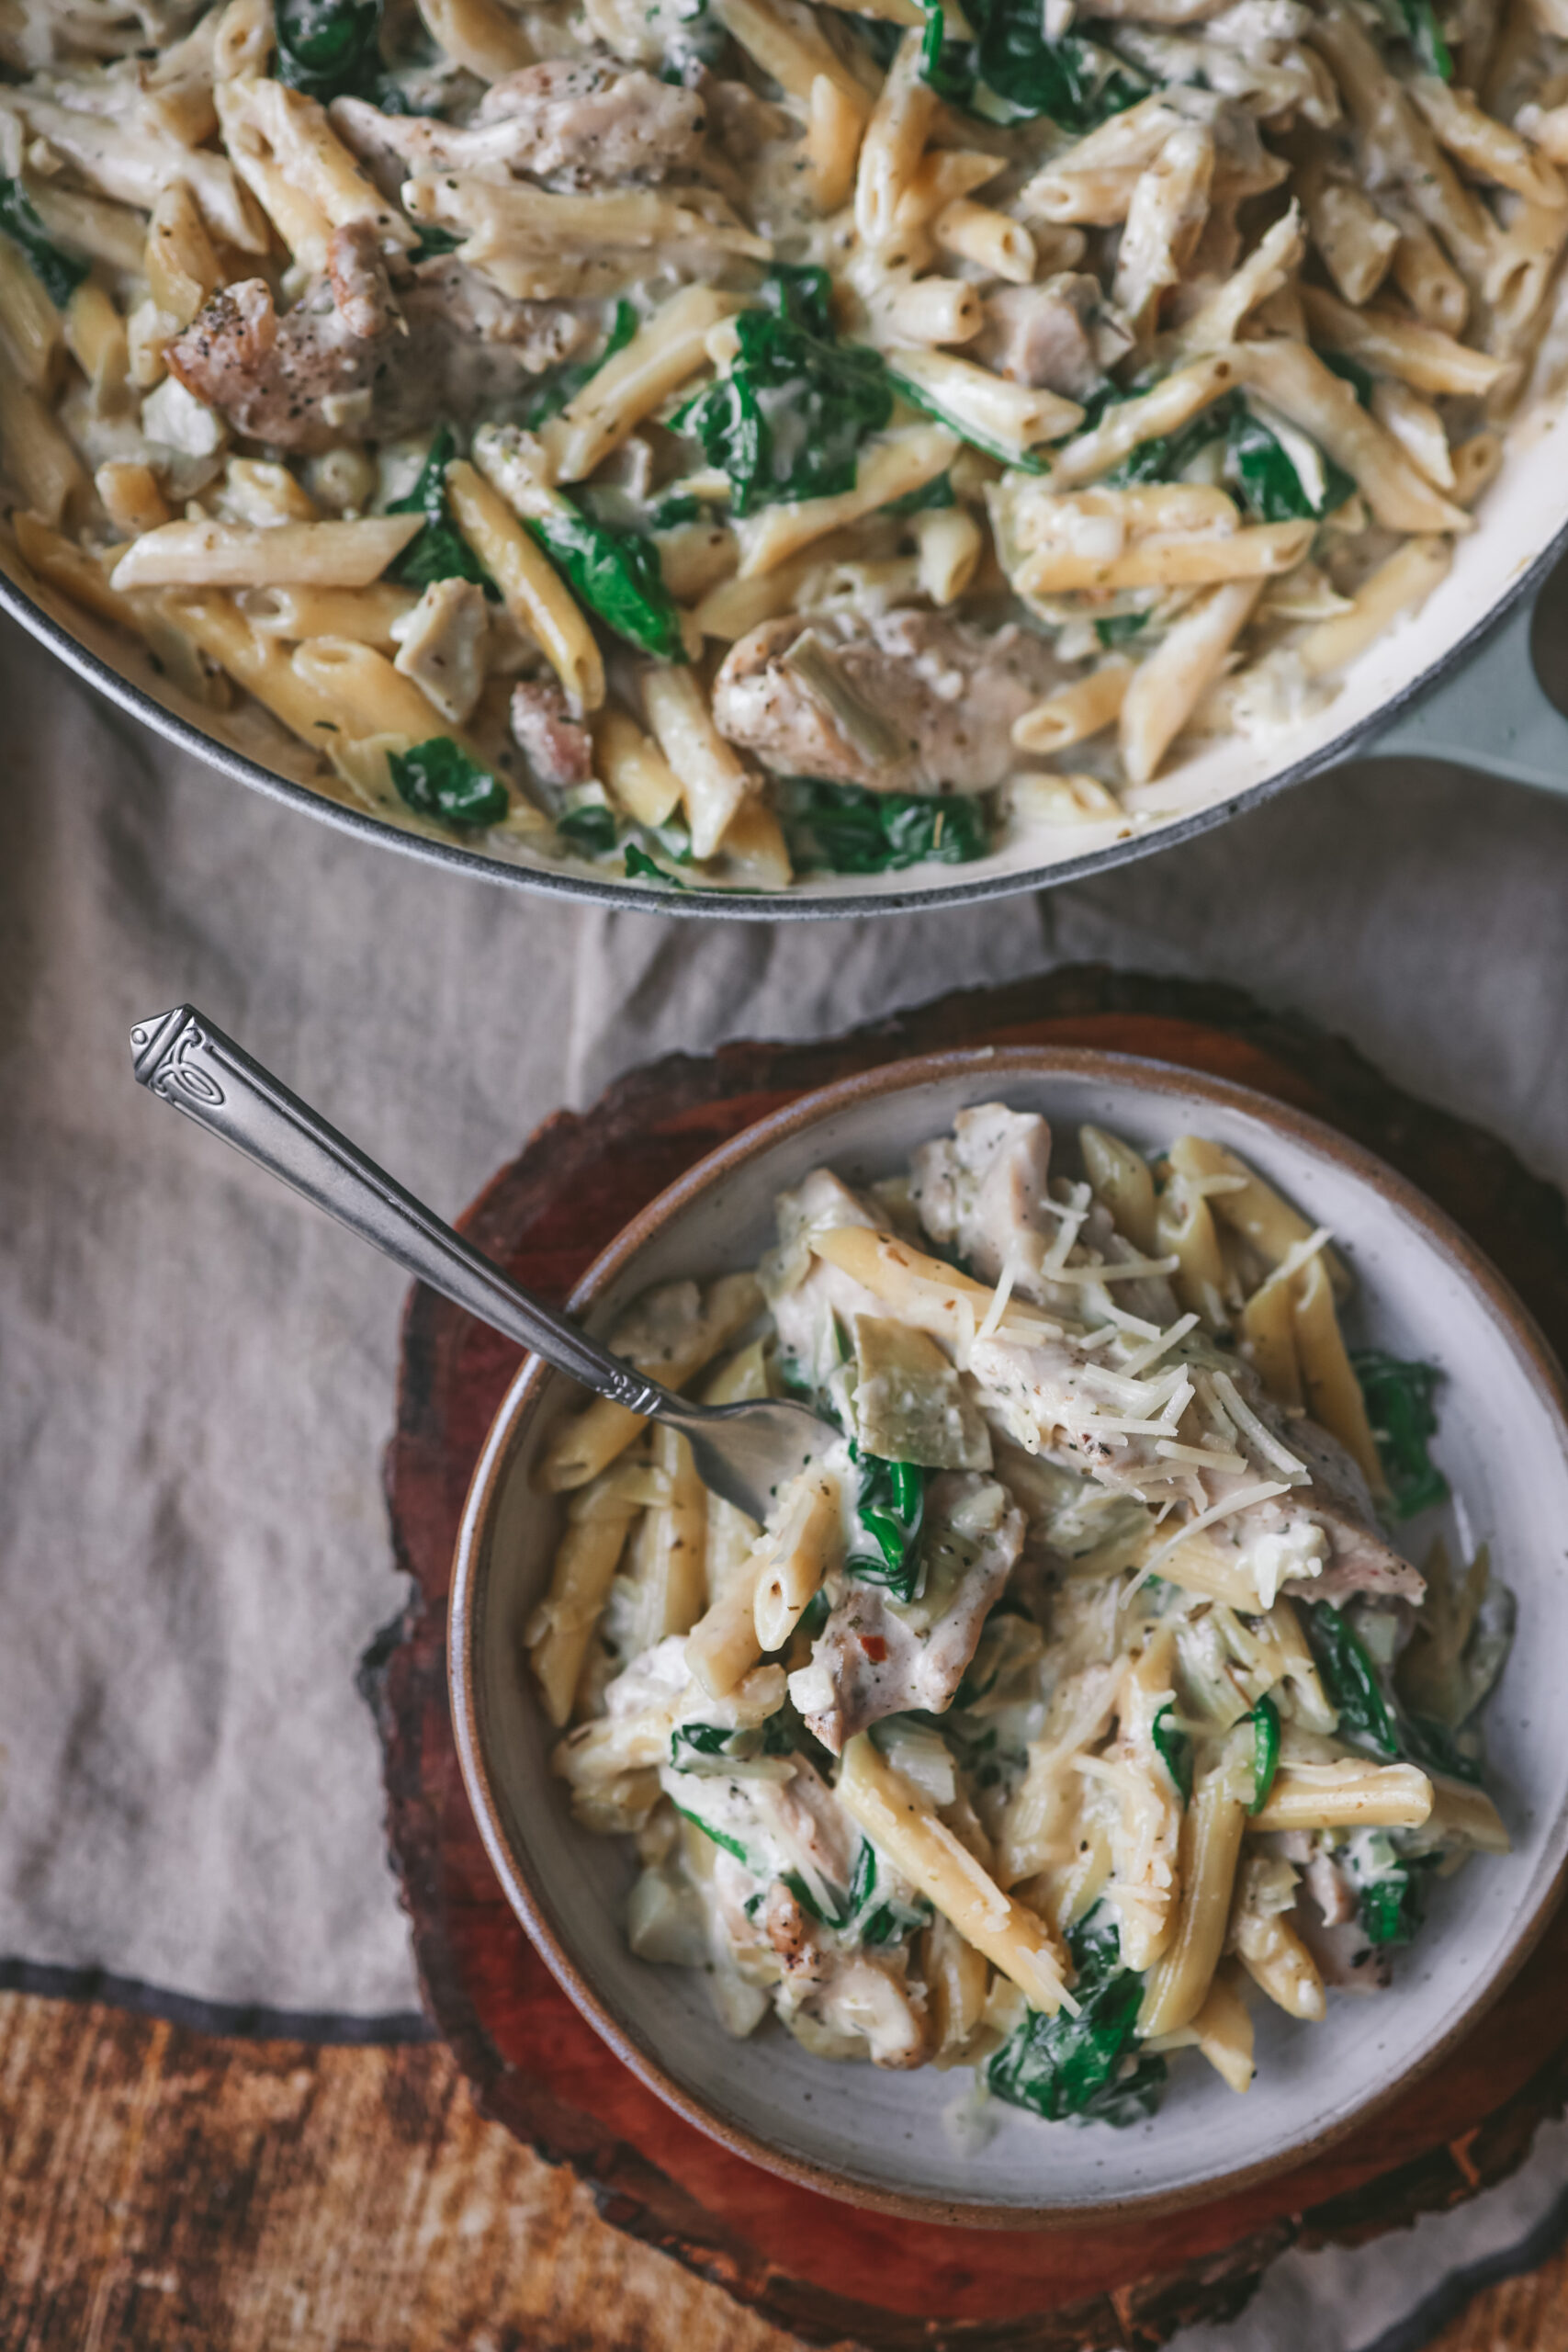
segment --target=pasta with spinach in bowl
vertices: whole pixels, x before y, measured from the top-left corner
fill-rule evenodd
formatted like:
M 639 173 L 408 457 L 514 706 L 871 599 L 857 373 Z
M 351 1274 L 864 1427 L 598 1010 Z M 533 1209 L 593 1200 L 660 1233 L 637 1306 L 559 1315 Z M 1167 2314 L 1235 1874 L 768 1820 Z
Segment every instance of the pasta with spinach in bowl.
M 219 731 L 239 704 L 288 730 L 337 798 L 427 835 L 671 888 L 776 889 L 813 871 L 861 874 L 979 858 L 1031 829 L 1128 834 L 1165 815 L 1172 762 L 1226 731 L 1280 736 L 1323 706 L 1350 662 L 1442 578 L 1539 352 L 1568 227 L 1568 27 L 1559 0 L 880 0 L 864 11 L 790 0 L 141 0 L 123 6 L 29 0 L 0 37 L 0 428 L 17 554 L 35 579 L 129 634 Z
M 1419 1926 L 1429 1881 L 1510 1841 L 1485 1786 L 1479 1712 L 1506 1661 L 1515 1611 L 1483 1547 L 1460 1575 L 1428 1517 L 1418 1570 L 1392 1532 L 1444 1504 L 1430 1367 L 1347 1347 L 1338 1318 L 1355 1279 L 1330 1239 L 1231 1151 L 1185 1134 L 1150 1162 L 1103 1128 L 1080 1128 L 1068 1173 L 1044 1119 L 993 1102 L 964 1113 L 896 1179 L 855 1192 L 824 1166 L 778 1200 L 778 1240 L 756 1271 L 647 1293 L 613 1340 L 644 1371 L 714 1402 L 804 1393 L 843 1435 L 780 1494 L 762 1529 L 699 1485 L 684 1439 L 602 1402 L 555 1425 L 537 1476 L 567 1500 L 566 1533 L 525 1636 L 575 1816 L 593 1832 L 634 1838 L 640 1862 L 625 1924 L 639 1958 L 705 1970 L 722 2026 L 745 2036 L 773 2013 L 809 2052 L 896 2067 L 972 2067 L 979 2089 L 1043 2117 L 1125 2124 L 1155 2111 L 1171 2052 L 1194 2044 L 1235 2091 L 1253 2078 L 1253 1994 L 1304 2021 L 1324 2018 L 1329 1990 L 1379 1991 Z

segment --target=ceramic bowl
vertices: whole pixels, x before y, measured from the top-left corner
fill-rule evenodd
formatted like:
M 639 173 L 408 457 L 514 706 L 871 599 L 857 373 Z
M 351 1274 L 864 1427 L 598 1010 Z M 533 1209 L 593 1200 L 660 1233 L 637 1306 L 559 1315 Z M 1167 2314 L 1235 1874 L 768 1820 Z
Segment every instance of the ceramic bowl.
M 1240 2098 L 1191 2052 L 1177 2062 L 1158 2116 L 1127 2130 L 1049 2124 L 997 2102 L 988 2139 L 962 2128 L 967 2072 L 891 2073 L 812 2059 L 771 2018 L 749 2041 L 729 2041 L 716 2024 L 702 1974 L 637 1962 L 621 1935 L 622 1905 L 635 1871 L 626 1845 L 579 1830 L 547 1764 L 553 1738 L 524 1669 L 521 1630 L 548 1576 L 560 1509 L 530 1482 L 543 1437 L 580 1392 L 530 1358 L 491 1429 L 465 1509 L 452 1592 L 448 1669 L 461 1766 L 491 1858 L 516 1913 L 571 1997 L 627 2064 L 683 2116 L 749 2159 L 819 2191 L 918 2216 L 1001 2224 L 1084 2221 L 1228 2193 L 1317 2152 L 1440 2059 L 1511 1977 L 1551 1913 L 1568 1854 L 1568 1744 L 1560 1730 L 1568 1676 L 1568 1419 L 1561 1372 L 1520 1303 L 1458 1229 L 1403 1178 L 1326 1127 L 1247 1091 L 1149 1061 L 1085 1051 L 1022 1049 L 942 1054 L 879 1069 L 815 1093 L 735 1137 L 654 1202 L 594 1263 L 572 1306 L 599 1334 L 649 1284 L 752 1265 L 772 1236 L 773 1196 L 824 1162 L 853 1184 L 891 1174 L 964 1108 L 992 1099 L 1044 1114 L 1066 1135 L 1093 1120 L 1149 1148 L 1190 1129 L 1233 1147 L 1337 1239 L 1360 1277 L 1351 1338 L 1442 1370 L 1437 1454 L 1455 1493 L 1448 1533 L 1460 1553 L 1489 1539 L 1498 1571 L 1518 1594 L 1519 1638 L 1486 1718 L 1493 1787 L 1515 1843 L 1507 1857 L 1477 1856 L 1435 1890 L 1427 1925 L 1380 1997 L 1333 1996 L 1325 2023 L 1300 2025 L 1257 2000 L 1258 2075 Z

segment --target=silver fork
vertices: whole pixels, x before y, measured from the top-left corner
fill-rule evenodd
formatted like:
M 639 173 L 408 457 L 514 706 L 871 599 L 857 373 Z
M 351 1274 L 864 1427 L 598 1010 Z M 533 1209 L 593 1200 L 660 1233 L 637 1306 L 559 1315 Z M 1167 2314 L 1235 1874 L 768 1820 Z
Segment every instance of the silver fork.
M 668 1390 L 604 1348 L 522 1287 L 394 1181 L 193 1007 L 186 1005 L 138 1023 L 131 1033 L 135 1077 L 157 1096 L 224 1139 L 434 1289 L 571 1377 L 618 1404 L 679 1430 L 691 1442 L 695 1466 L 705 1486 L 760 1522 L 765 1520 L 775 1490 L 837 1439 L 838 1430 L 800 1404 L 773 1399 L 705 1408 Z

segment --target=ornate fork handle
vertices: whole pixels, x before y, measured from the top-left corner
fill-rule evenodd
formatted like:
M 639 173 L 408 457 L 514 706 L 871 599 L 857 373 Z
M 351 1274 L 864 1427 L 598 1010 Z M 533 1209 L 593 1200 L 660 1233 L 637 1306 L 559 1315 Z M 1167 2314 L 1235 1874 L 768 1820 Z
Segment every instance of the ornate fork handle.
M 693 1408 L 587 1338 L 580 1329 L 513 1283 L 492 1262 L 414 1198 L 195 1009 L 186 1005 L 137 1024 L 131 1034 L 136 1079 L 155 1094 L 231 1145 L 402 1265 L 407 1272 L 600 1394 L 640 1414 L 668 1415 L 683 1422 L 694 1418 Z

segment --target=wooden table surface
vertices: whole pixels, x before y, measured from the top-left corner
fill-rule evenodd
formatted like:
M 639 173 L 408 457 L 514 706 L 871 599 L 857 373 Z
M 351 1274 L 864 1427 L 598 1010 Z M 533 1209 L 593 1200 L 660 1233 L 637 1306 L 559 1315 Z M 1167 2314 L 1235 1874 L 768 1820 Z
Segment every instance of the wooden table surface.
M 617 2230 L 570 2172 L 549 2166 L 479 2113 L 450 2054 L 437 2042 L 373 2047 L 224 2038 L 95 2003 L 0 1994 L 0 2347 L 9 2352 L 790 2352 L 796 2340 L 735 2305 L 722 2290 Z M 1568 2251 L 1532 2273 L 1486 2290 L 1433 2341 L 1433 2352 L 1568 2352 Z

